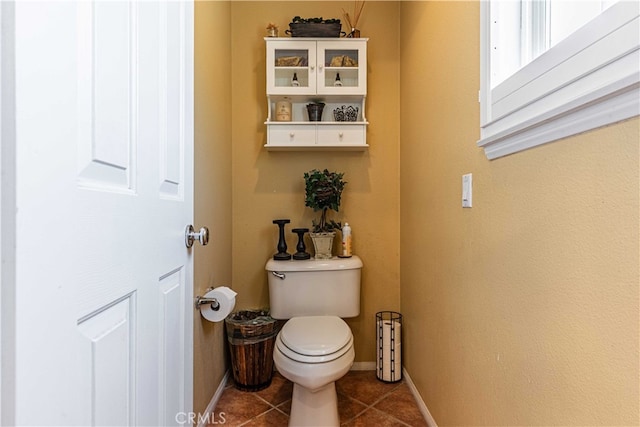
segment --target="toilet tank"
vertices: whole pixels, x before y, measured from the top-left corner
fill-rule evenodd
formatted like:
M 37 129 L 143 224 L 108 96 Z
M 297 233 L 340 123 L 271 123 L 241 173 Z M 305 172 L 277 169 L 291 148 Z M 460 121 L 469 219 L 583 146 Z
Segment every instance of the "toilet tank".
M 299 316 L 326 315 L 332 315 L 345 318 L 358 316 L 360 311 L 360 291 L 361 271 L 363 264 L 359 257 L 355 256 L 349 258 L 334 258 L 327 260 L 301 260 L 279 261 L 270 259 L 266 265 L 269 287 L 270 309 L 271 316 L 276 319 L 287 319 Z

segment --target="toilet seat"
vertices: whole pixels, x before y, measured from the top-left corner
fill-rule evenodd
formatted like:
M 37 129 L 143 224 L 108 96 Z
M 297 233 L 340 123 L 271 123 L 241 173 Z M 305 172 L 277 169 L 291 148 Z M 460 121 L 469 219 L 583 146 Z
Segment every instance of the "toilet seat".
M 284 355 L 293 360 L 304 363 L 322 363 L 334 360 L 344 355 L 353 345 L 353 336 L 349 327 L 341 318 L 334 316 L 305 316 L 290 319 L 283 327 L 276 340 L 276 346 Z

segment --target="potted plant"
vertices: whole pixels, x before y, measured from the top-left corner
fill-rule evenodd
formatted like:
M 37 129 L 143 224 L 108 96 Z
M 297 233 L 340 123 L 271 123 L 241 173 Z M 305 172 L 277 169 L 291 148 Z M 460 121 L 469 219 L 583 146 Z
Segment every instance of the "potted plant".
M 321 211 L 320 222 L 313 221 L 312 233 L 310 233 L 314 246 L 316 259 L 328 259 L 332 257 L 333 238 L 335 237 L 335 230 L 341 228 L 341 224 L 331 220 L 327 220 L 327 210 L 333 210 L 338 212 L 340 205 L 342 192 L 346 183 L 343 179 L 344 173 L 330 172 L 326 169 L 322 171 L 315 169 L 304 173 L 305 185 L 305 206 L 312 208 L 314 212 Z

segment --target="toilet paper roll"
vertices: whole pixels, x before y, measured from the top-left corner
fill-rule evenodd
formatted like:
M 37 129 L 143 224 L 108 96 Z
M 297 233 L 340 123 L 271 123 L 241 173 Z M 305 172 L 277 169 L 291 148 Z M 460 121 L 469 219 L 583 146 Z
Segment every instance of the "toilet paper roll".
M 235 298 L 237 293 L 231 289 L 225 286 L 221 286 L 210 291 L 205 294 L 203 298 L 215 298 L 219 303 L 219 309 L 214 311 L 210 304 L 203 305 L 200 307 L 201 315 L 207 320 L 211 322 L 218 322 L 224 320 L 231 312 L 234 308 L 235 304 Z
M 377 367 L 378 377 L 384 381 L 398 381 L 401 377 L 401 323 L 397 321 L 382 320 L 377 322 L 378 354 Z

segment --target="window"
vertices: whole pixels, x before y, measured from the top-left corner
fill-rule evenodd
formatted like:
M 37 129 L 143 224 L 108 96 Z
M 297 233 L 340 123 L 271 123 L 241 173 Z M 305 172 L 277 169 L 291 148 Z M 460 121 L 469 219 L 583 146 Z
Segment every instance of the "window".
M 481 2 L 481 138 L 477 145 L 484 148 L 489 160 L 632 117 L 640 114 L 640 2 L 630 1 L 593 0 L 585 2 L 561 0 L 532 0 L 510 1 L 489 0 Z

